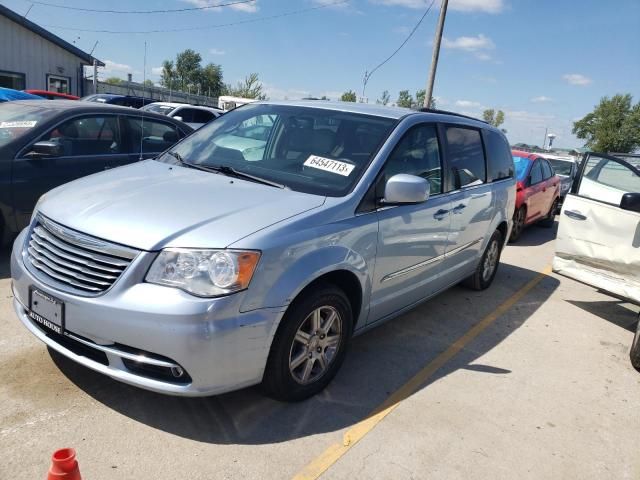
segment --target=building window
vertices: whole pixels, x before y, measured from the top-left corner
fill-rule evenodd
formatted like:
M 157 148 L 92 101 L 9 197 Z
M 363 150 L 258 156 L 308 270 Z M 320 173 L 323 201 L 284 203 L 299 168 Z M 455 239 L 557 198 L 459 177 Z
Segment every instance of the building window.
M 25 86 L 25 74 L 13 72 L 0 71 L 0 87 L 9 88 L 19 90 L 24 90 Z
M 70 93 L 70 78 L 66 77 L 48 74 L 47 77 L 47 91 L 55 92 L 59 93 L 68 94 Z

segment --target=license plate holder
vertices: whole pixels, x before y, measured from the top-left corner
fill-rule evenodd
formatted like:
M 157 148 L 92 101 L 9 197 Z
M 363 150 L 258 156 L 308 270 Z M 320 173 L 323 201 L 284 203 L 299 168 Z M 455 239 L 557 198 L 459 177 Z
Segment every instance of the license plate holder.
M 35 288 L 31 288 L 29 298 L 29 317 L 43 326 L 59 334 L 64 334 L 65 327 L 64 314 L 64 302 L 54 297 Z

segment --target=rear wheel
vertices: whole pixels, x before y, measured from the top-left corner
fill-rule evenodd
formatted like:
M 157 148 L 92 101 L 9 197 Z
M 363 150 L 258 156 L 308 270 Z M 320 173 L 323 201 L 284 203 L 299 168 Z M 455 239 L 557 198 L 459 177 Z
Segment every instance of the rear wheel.
M 559 203 L 559 199 L 557 197 L 553 202 L 550 210 L 545 218 L 539 222 L 540 226 L 546 228 L 550 228 L 554 225 L 556 213 L 557 213 Z
M 478 265 L 474 274 L 463 281 L 463 285 L 475 290 L 482 290 L 486 289 L 490 286 L 494 279 L 498 269 L 503 241 L 502 235 L 500 231 L 496 230 L 490 239 Z
M 262 385 L 267 394 L 277 399 L 287 401 L 300 401 L 312 396 L 324 389 L 335 376 L 343 361 L 352 330 L 353 322 L 351 305 L 344 292 L 333 285 L 325 284 L 314 287 L 304 293 L 292 303 L 284 317 L 274 340 L 267 363 Z
M 511 233 L 509 240 L 511 242 L 516 242 L 520 237 L 525 226 L 526 216 L 526 209 L 523 205 L 515 211 L 513 219 L 513 225 Z
M 639 317 L 639 322 L 635 333 L 630 352 L 630 357 L 631 363 L 634 368 L 640 372 L 640 314 Z

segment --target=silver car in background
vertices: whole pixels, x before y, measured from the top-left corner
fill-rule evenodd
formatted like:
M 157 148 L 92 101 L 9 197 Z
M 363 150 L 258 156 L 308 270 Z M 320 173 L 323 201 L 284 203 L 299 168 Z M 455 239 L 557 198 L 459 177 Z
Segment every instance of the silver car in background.
M 501 252 L 510 231 L 515 201 L 514 168 L 507 140 L 500 131 L 483 122 L 444 112 L 422 112 L 371 105 L 306 101 L 302 102 L 257 102 L 238 108 L 205 126 L 157 158 L 95 175 L 59 187 L 40 198 L 31 222 L 15 241 L 11 261 L 15 311 L 28 330 L 49 346 L 78 363 L 127 383 L 162 393 L 190 396 L 211 395 L 261 383 L 268 394 L 284 400 L 302 400 L 320 391 L 331 381 L 342 363 L 351 336 L 381 324 L 461 281 L 478 290 L 487 288 L 495 277 Z

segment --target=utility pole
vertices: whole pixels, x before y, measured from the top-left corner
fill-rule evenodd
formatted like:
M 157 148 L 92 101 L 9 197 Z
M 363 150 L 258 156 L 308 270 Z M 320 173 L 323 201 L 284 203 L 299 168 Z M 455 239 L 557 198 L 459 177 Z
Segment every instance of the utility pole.
M 429 108 L 432 97 L 439 54 L 445 20 L 448 4 L 448 0 L 442 0 L 438 22 L 435 36 L 431 63 L 425 98 L 423 108 Z

